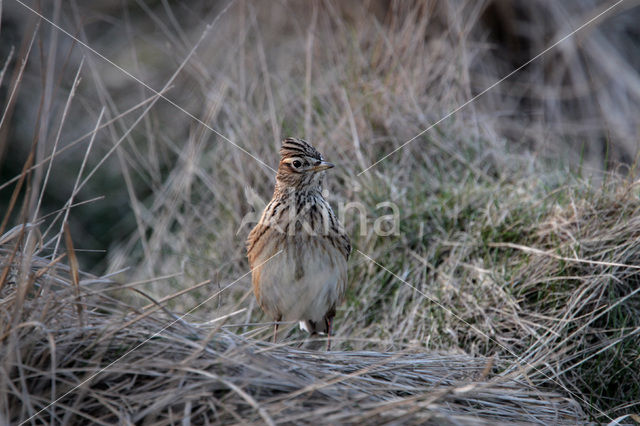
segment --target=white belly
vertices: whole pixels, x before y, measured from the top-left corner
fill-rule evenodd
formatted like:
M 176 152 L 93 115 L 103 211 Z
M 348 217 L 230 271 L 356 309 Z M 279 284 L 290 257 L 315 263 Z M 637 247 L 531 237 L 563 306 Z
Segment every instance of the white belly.
M 321 321 L 330 308 L 338 305 L 344 294 L 347 268 L 346 261 L 343 255 L 328 244 L 324 238 L 320 237 L 315 240 L 315 244 L 310 244 L 306 241 L 299 243 L 287 244 L 285 250 L 259 267 L 259 271 L 254 270 L 254 274 L 259 281 L 260 294 L 258 300 L 263 309 L 274 319 L 280 318 L 284 321 L 302 321 L 306 320 Z M 264 250 L 273 255 L 277 250 Z M 269 257 L 255 262 L 259 264 Z

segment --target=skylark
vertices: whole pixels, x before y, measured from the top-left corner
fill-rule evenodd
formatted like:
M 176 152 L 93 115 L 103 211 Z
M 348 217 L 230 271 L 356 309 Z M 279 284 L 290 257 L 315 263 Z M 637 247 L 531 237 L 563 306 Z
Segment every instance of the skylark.
M 278 322 L 283 321 L 299 321 L 301 327 L 313 335 L 327 332 L 327 351 L 330 347 L 332 323 L 337 307 L 343 300 L 347 281 L 347 262 L 351 249 L 350 240 L 329 204 L 322 195 L 322 182 L 326 170 L 335 166 L 323 160 L 322 155 L 313 147 L 302 139 L 288 138 L 283 141 L 280 151 L 281 159 L 278 168 L 273 196 L 263 212 L 259 222 L 250 233 L 247 240 L 247 253 L 252 272 L 253 291 L 260 306 L 275 322 L 273 341 L 277 340 Z

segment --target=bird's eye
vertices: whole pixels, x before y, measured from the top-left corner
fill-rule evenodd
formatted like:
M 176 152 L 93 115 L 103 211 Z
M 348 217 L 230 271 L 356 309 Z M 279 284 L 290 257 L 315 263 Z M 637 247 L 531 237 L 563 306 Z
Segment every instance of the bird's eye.
M 300 162 L 302 161 L 296 160 L 292 162 L 292 164 L 294 168 L 298 168 L 301 167 L 302 163 Z

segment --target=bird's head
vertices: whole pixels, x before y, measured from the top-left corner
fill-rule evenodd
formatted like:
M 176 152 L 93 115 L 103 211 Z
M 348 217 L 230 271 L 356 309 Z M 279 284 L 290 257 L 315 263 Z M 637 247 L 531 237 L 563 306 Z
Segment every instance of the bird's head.
M 283 140 L 280 152 L 281 157 L 276 177 L 278 186 L 282 189 L 288 188 L 299 189 L 321 189 L 323 175 L 325 170 L 335 166 L 331 163 L 324 161 L 321 154 L 312 146 L 302 139 L 288 138 Z

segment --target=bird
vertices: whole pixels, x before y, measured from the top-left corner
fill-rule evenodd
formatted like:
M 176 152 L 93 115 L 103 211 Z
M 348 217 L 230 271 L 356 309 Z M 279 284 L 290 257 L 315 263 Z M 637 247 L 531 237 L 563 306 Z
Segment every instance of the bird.
M 273 342 L 277 342 L 278 325 L 282 321 L 299 322 L 301 328 L 313 336 L 322 333 L 327 333 L 327 351 L 331 346 L 332 323 L 337 308 L 343 301 L 347 285 L 347 263 L 351 250 L 350 239 L 324 196 L 322 187 L 325 171 L 334 167 L 332 163 L 325 161 L 317 149 L 304 140 L 295 138 L 287 138 L 282 141 L 274 191 L 258 222 L 249 234 L 246 243 L 248 261 L 251 268 L 253 292 L 262 310 L 274 320 Z

